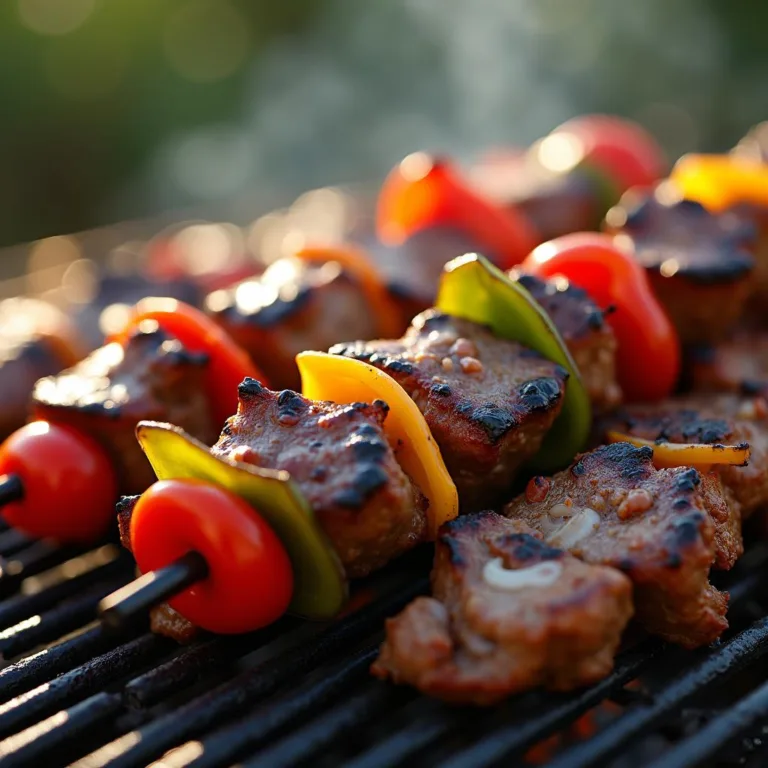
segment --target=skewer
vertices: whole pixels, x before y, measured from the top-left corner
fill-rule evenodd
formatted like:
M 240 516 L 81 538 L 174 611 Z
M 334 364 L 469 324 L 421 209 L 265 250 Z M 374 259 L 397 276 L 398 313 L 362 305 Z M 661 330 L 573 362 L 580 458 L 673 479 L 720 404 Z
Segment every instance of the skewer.
M 121 631 L 145 616 L 150 609 L 174 596 L 188 587 L 206 578 L 210 569 L 205 559 L 199 552 L 191 551 L 165 567 L 146 573 L 134 581 L 104 598 L 99 604 L 98 612 L 102 626 L 111 631 Z
M 24 492 L 23 486 L 20 478 L 14 474 L 0 476 L 0 507 L 23 498 Z

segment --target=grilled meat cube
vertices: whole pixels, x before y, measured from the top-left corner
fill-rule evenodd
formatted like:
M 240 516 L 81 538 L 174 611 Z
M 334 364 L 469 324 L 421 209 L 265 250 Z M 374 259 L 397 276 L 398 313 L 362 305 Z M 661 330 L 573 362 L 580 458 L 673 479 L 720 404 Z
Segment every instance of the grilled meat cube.
M 0 302 L 0 392 L 2 396 L 0 403 L 0 440 L 25 424 L 30 396 L 37 379 L 57 373 L 65 368 L 74 364 L 85 351 L 74 339 L 75 331 L 68 318 L 47 302 L 34 299 L 16 297 Z
M 606 216 L 606 230 L 623 236 L 617 242 L 627 246 L 648 272 L 654 292 L 666 309 L 683 342 L 694 343 L 714 341 L 724 338 L 740 318 L 752 287 L 751 277 L 756 263 L 750 251 L 755 245 L 755 229 L 738 217 L 728 214 L 713 214 L 696 202 L 688 200 L 667 201 L 658 189 L 654 195 L 629 191 Z
M 477 244 L 463 232 L 449 226 L 436 226 L 425 228 L 414 233 L 402 244 L 388 247 L 373 237 L 364 240 L 362 246 L 384 278 L 390 295 L 400 308 L 404 330 L 412 317 L 433 305 L 442 272 L 446 263 L 461 255 L 481 250 Z M 487 257 L 492 258 L 492 254 L 482 251 Z
M 490 704 L 516 692 L 540 685 L 559 691 L 593 683 L 610 672 L 622 632 L 632 614 L 632 583 L 614 568 L 588 564 L 541 541 L 541 535 L 525 525 L 492 512 L 483 512 L 456 519 L 442 527 L 437 544 L 432 579 L 434 598 L 419 597 L 398 616 L 387 621 L 387 636 L 372 672 L 378 676 L 412 684 L 424 692 L 450 701 Z
M 211 453 L 259 466 L 288 471 L 304 495 L 334 546 L 350 578 L 362 576 L 382 566 L 392 558 L 420 542 L 426 533 L 426 500 L 399 465 L 382 429 L 388 410 L 386 403 L 340 405 L 335 403 L 311 401 L 292 391 L 272 392 L 250 378 L 240 384 L 238 413 L 229 419 Z
M 244 348 L 271 383 L 278 388 L 299 388 L 300 380 L 294 357 L 304 350 L 323 350 L 347 336 L 352 328 L 363 338 L 370 338 L 376 335 L 377 322 L 359 285 L 337 262 L 311 263 L 293 257 L 281 259 L 268 267 L 262 275 L 242 282 L 230 289 L 216 291 L 207 298 L 206 307 L 216 321 Z
M 187 351 L 179 341 L 168 337 L 153 321 L 148 321 L 128 340 L 124 348 L 115 342 L 97 350 L 74 367 L 56 376 L 42 379 L 36 385 L 33 394 L 34 417 L 67 424 L 89 435 L 102 445 L 111 457 L 117 474 L 120 493 L 127 494 L 141 493 L 156 478 L 135 437 L 135 425 L 143 419 L 172 422 L 209 445 L 216 439 L 216 430 L 211 418 L 203 380 L 207 359 L 206 355 Z
M 617 344 L 613 331 L 605 321 L 605 313 L 593 302 L 585 291 L 565 281 L 543 280 L 535 276 L 522 274 L 512 269 L 510 276 L 526 288 L 547 313 L 562 337 L 579 369 L 593 405 L 597 412 L 609 411 L 621 402 L 622 394 L 616 379 L 615 359 Z
M 199 629 L 173 609 L 166 602 L 153 607 L 150 611 L 150 628 L 153 633 L 169 637 L 182 644 L 188 643 L 199 635 Z M 135 506 L 140 497 L 139 495 L 121 497 L 116 506 L 117 518 L 121 544 L 130 552 L 132 552 L 130 532 L 130 521 Z M 141 574 L 137 568 L 137 576 Z
M 752 227 L 756 234 L 756 241 L 753 251 L 756 264 L 755 269 L 751 282 L 752 293 L 748 305 L 748 310 L 744 319 L 756 321 L 762 326 L 768 315 L 768 207 L 748 202 L 742 202 L 728 209 L 727 214 L 731 217 L 743 223 L 745 227 Z
M 737 333 L 731 338 L 716 345 L 698 345 L 686 350 L 685 373 L 685 383 L 687 388 L 695 392 L 724 393 L 740 394 L 745 396 L 768 395 L 768 333 L 759 331 L 744 331 Z
M 745 518 L 768 501 L 768 406 L 763 396 L 742 396 L 725 394 L 716 396 L 708 395 L 697 395 L 675 398 L 657 404 L 640 404 L 629 406 L 602 421 L 600 425 L 601 434 L 613 430 L 637 437 L 654 441 L 659 440 L 678 443 L 734 444 L 748 443 L 750 447 L 750 463 L 744 467 L 722 465 L 717 469 L 724 485 L 730 489 L 741 507 L 741 512 Z
M 637 448 L 627 443 L 616 443 L 579 456 L 570 468 L 550 478 L 533 479 L 526 492 L 506 507 L 503 513 L 526 523 L 543 534 L 548 544 L 566 549 L 589 563 L 615 566 L 633 580 L 635 607 L 638 619 L 649 632 L 689 648 L 710 644 L 727 628 L 726 613 L 728 596 L 709 585 L 709 571 L 717 555 L 716 528 L 713 518 L 720 513 L 713 508 L 726 503 L 715 475 L 702 476 L 693 468 L 654 469 L 651 448 Z
M 330 349 L 331 353 L 353 357 L 380 368 L 399 382 L 410 395 L 424 415 L 458 490 L 463 511 L 468 512 L 496 505 L 508 498 L 518 468 L 538 451 L 543 438 L 560 411 L 568 372 L 515 342 L 497 338 L 485 327 L 432 309 L 417 316 L 402 339 L 340 344 Z

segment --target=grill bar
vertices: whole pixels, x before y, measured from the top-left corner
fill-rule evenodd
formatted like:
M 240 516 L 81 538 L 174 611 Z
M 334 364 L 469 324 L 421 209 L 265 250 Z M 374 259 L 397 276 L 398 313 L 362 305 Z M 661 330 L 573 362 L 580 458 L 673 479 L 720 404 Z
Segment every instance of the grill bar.
M 373 683 L 365 692 L 343 702 L 306 726 L 295 731 L 288 737 L 243 763 L 243 768 L 289 768 L 312 757 L 320 754 L 337 739 L 347 738 L 354 729 L 372 720 L 378 715 L 386 710 L 395 708 L 398 702 L 404 695 L 403 690 L 396 690 L 384 684 Z
M 23 731 L 5 740 L 0 743 L 0 756 L 4 758 L 12 757 L 15 764 L 34 765 L 55 764 L 55 758 L 65 746 L 108 723 L 119 713 L 122 707 L 121 695 L 101 693 L 86 701 L 78 704 L 66 711 L 62 711 Z
M 55 544 L 45 541 L 37 541 L 30 546 L 21 550 L 8 559 L 0 560 L 0 598 L 4 598 L 16 592 L 25 578 L 41 573 L 46 570 L 84 553 L 86 550 L 80 547 L 73 547 L 59 548 Z
M 131 766 L 144 766 L 180 742 L 207 732 L 227 718 L 239 713 L 244 706 L 253 704 L 275 692 L 279 687 L 314 669 L 326 660 L 376 631 L 385 617 L 392 614 L 415 596 L 428 588 L 428 579 L 422 578 L 386 598 L 369 605 L 332 625 L 307 644 L 297 649 L 290 648 L 263 665 L 259 666 L 168 714 L 157 719 L 137 732 L 127 734 L 121 742 L 133 744 L 122 751 L 110 764 L 114 768 L 127 768 Z M 106 745 L 105 750 L 122 748 L 120 744 Z
M 49 683 L 45 683 L 0 707 L 0 738 L 5 738 L 33 724 L 36 720 L 47 717 L 61 708 L 69 706 L 99 691 L 107 684 L 128 674 L 139 665 L 150 661 L 169 648 L 169 643 L 155 636 L 145 635 L 93 659 L 89 662 L 56 678 Z
M 253 715 L 222 729 L 203 741 L 204 750 L 201 756 L 189 764 L 190 768 L 212 768 L 228 764 L 265 741 L 270 736 L 298 719 L 325 705 L 328 700 L 343 693 L 366 676 L 369 667 L 378 652 L 379 642 L 360 651 L 331 670 L 318 681 L 302 687 L 280 700 L 271 702 Z
M 744 699 L 730 708 L 693 736 L 680 742 L 661 758 L 651 764 L 648 768 L 694 768 L 710 761 L 726 747 L 740 738 L 745 737 L 755 730 L 758 726 L 768 721 L 768 683 L 764 683 Z
M 100 600 L 115 589 L 119 582 L 113 580 L 102 584 L 83 593 L 43 615 L 33 616 L 7 631 L 0 633 L 0 654 L 6 659 L 13 658 L 75 630 L 93 619 Z
M 757 659 L 768 651 L 768 618 L 764 618 L 739 634 L 691 669 L 685 672 L 654 696 L 650 704 L 638 706 L 613 723 L 611 727 L 600 732 L 591 739 L 576 746 L 565 755 L 552 761 L 550 768 L 585 768 L 614 757 L 632 741 L 649 732 L 667 716 L 672 713 L 694 695 L 700 694 L 710 686 L 722 682 L 749 662 Z
M 290 619 L 285 619 L 255 634 L 225 638 L 217 638 L 200 645 L 186 649 L 168 661 L 131 680 L 126 686 L 125 691 L 128 704 L 136 708 L 151 706 L 172 694 L 192 684 L 211 667 L 231 662 L 256 648 L 264 646 L 288 630 L 297 626 L 296 622 Z

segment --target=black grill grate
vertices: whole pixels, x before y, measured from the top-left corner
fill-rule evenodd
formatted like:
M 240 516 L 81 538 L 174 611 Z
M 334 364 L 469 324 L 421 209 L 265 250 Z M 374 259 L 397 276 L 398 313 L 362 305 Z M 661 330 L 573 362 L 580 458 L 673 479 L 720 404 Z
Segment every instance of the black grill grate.
M 161 766 L 245 766 L 343 765 L 368 768 L 400 765 L 485 766 L 547 760 L 555 768 L 590 766 L 676 768 L 704 765 L 762 765 L 762 730 L 768 721 L 768 685 L 761 682 L 768 667 L 768 601 L 762 602 L 768 548 L 753 548 L 723 585 L 731 590 L 731 631 L 718 646 L 690 653 L 647 639 L 622 653 L 611 676 L 590 689 L 570 695 L 527 694 L 489 711 L 451 707 L 372 679 L 367 672 L 382 637 L 383 620 L 428 587 L 429 552 L 412 554 L 359 587 L 359 608 L 330 625 L 312 625 L 288 618 L 252 636 L 203 639 L 184 649 L 139 627 L 131 636 L 114 637 L 89 622 L 100 597 L 132 578 L 133 562 L 111 543 L 87 553 L 47 546 L 6 531 L 0 534 L 4 570 L 0 582 L 0 651 L 6 662 L 0 673 L 0 765 L 112 767 L 145 766 L 162 759 Z M 587 737 L 571 727 L 589 712 L 594 733 Z M 558 733 L 562 737 L 543 751 L 540 744 Z

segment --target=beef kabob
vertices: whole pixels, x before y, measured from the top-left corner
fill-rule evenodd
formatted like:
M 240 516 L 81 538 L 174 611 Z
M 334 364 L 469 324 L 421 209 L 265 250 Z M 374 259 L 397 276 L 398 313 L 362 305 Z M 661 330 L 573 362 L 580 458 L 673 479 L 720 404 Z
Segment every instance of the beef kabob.
M 413 346 L 413 363 L 385 350 L 364 360 L 321 353 L 304 353 L 297 358 L 304 382 L 304 394 L 269 392 L 255 382 L 241 384 L 238 414 L 229 421 L 211 452 L 168 426 L 140 425 L 139 437 L 160 479 L 200 478 L 223 485 L 250 499 L 260 514 L 275 528 L 291 557 L 296 581 L 293 611 L 318 616 L 305 599 L 307 588 L 318 589 L 322 579 L 304 580 L 307 566 L 294 544 L 289 522 L 303 517 L 281 508 L 287 494 L 256 493 L 240 483 L 275 481 L 274 471 L 291 473 L 293 498 L 303 498 L 317 537 L 331 544 L 332 562 L 341 562 L 343 578 L 364 575 L 421 540 L 434 539 L 440 522 L 455 516 L 459 500 L 463 508 L 476 508 L 481 490 L 478 482 L 466 482 L 465 473 L 452 470 L 465 455 L 481 465 L 496 502 L 506 497 L 515 472 L 552 435 L 540 458 L 548 463 L 567 461 L 589 432 L 589 399 L 565 346 L 546 315 L 525 290 L 477 256 L 447 274 L 454 291 L 459 282 L 474 292 L 479 279 L 487 300 L 493 298 L 499 323 L 496 335 L 481 324 L 439 308 L 416 319 L 413 325 L 425 331 L 424 338 L 440 336 L 440 370 L 451 379 L 428 383 L 426 371 L 421 383 L 429 387 L 446 415 L 455 415 L 453 440 L 436 435 L 430 413 L 398 376 L 436 357 Z M 148 539 L 140 534 L 158 524 L 141 522 L 166 516 L 172 495 L 155 505 L 153 489 L 124 506 L 121 515 L 125 543 L 132 548 L 141 569 L 154 569 L 149 590 L 141 583 L 106 604 L 105 619 L 117 624 L 178 591 L 180 571 L 164 544 L 162 559 L 147 558 Z M 216 631 L 234 631 L 215 617 L 195 612 L 188 602 L 171 599 L 171 605 L 198 626 Z M 399 463 L 421 494 L 407 492 L 396 505 L 386 469 Z M 502 363 L 495 374 L 478 376 L 478 359 L 466 351 L 469 345 L 478 346 L 473 355 L 496 355 Z M 266 618 L 254 608 L 252 613 L 232 604 L 239 629 L 260 627 Z M 160 524 L 152 542 L 171 537 L 178 556 L 190 549 L 189 538 L 179 540 L 179 524 L 170 531 Z M 220 567 L 215 540 L 204 550 L 209 569 Z M 199 572 L 188 572 L 181 586 L 203 578 Z M 248 604 L 259 603 L 256 586 Z M 358 421 L 367 413 L 369 422 L 361 427 Z M 426 508 L 413 500 L 427 497 Z M 475 382 L 487 378 L 485 391 Z M 446 391 L 463 389 L 462 397 Z M 443 489 L 440 502 L 434 489 Z M 246 573 L 240 583 L 251 584 Z
M 121 494 L 142 492 L 155 478 L 134 438 L 136 422 L 148 418 L 174 420 L 202 440 L 213 443 L 220 425 L 236 402 L 232 392 L 243 376 L 260 375 L 245 353 L 200 311 L 171 299 L 150 299 L 139 302 L 121 333 L 79 363 L 57 375 L 40 379 L 33 388 L 30 421 L 11 435 L 0 447 L 0 493 L 5 521 L 29 535 L 64 542 L 94 542 L 104 535 L 112 522 L 115 499 Z
M 539 683 L 560 689 L 597 679 L 608 671 L 625 620 L 623 608 L 614 626 L 594 625 L 595 609 L 607 603 L 604 578 L 593 599 L 570 589 L 567 562 L 555 549 L 566 550 L 592 566 L 617 569 L 631 580 L 637 619 L 647 631 L 690 648 L 709 643 L 725 630 L 727 597 L 709 585 L 710 568 L 730 568 L 743 550 L 740 522 L 741 506 L 726 479 L 731 474 L 745 483 L 749 445 L 689 445 L 681 452 L 653 443 L 639 447 L 624 441 L 577 457 L 569 468 L 553 477 L 533 476 L 523 494 L 504 508 L 505 518 L 486 512 L 465 517 L 441 530 L 432 578 L 434 598 L 421 598 L 388 624 L 387 640 L 373 672 L 450 700 L 487 703 Z M 660 399 L 671 395 L 680 369 L 679 341 L 673 325 L 651 291 L 647 275 L 632 254 L 618 249 L 611 237 L 604 235 L 567 236 L 540 247 L 520 268 L 575 281 L 600 302 L 615 304 L 616 310 L 609 318 L 618 339 L 618 378 L 630 400 Z M 511 574 L 506 585 L 499 577 L 499 560 Z M 520 538 L 520 528 L 543 544 Z
M 364 227 L 350 234 L 350 242 L 329 245 L 305 244 L 292 246 L 290 254 L 271 263 L 262 274 L 211 294 L 205 303 L 210 314 L 242 346 L 276 386 L 297 388 L 299 381 L 294 356 L 305 349 L 325 349 L 352 336 L 362 339 L 400 336 L 414 315 L 434 305 L 436 287 L 445 263 L 466 252 L 481 252 L 504 271 L 518 265 L 537 244 L 559 233 L 597 226 L 604 212 L 629 186 L 648 186 L 663 174 L 664 164 L 654 140 L 633 123 L 605 116 L 586 116 L 562 125 L 549 136 L 550 141 L 578 143 L 573 167 L 555 175 L 576 193 L 565 195 L 574 204 L 563 206 L 560 192 L 539 181 L 532 167 L 516 168 L 512 175 L 527 188 L 513 202 L 492 193 L 470 173 L 463 173 L 450 159 L 419 152 L 408 156 L 390 171 L 378 194 L 372 231 Z M 586 195 L 591 213 L 587 218 L 571 215 Z M 304 242 L 300 231 L 292 232 L 286 242 Z M 531 149 L 531 157 L 541 154 Z

